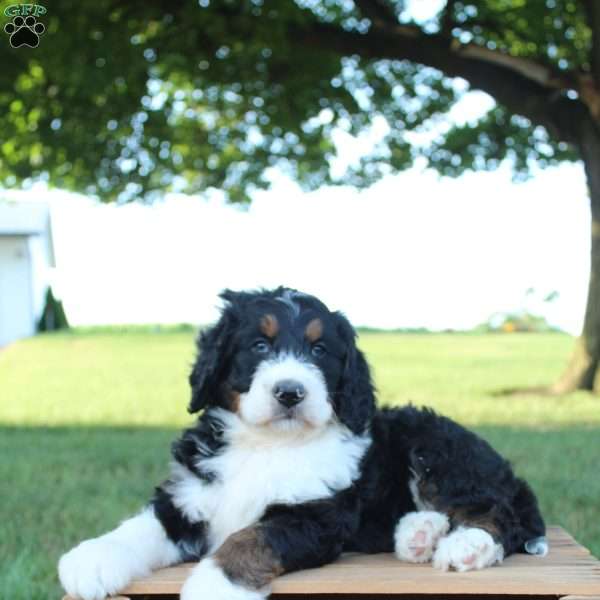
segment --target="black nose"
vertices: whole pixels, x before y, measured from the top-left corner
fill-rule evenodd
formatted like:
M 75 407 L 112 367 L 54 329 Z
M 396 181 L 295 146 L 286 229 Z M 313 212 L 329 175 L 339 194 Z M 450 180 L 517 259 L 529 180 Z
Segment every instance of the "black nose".
M 286 407 L 290 408 L 297 404 L 305 397 L 306 393 L 305 389 L 302 383 L 292 380 L 282 380 L 275 385 L 273 389 L 273 394 L 278 401 L 280 403 Z

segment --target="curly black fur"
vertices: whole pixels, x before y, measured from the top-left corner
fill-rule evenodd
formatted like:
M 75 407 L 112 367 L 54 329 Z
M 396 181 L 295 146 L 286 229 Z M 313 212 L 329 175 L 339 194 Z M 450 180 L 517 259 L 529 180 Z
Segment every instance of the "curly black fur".
M 272 291 L 236 293 L 228 291 L 223 294 L 226 305 L 218 323 L 198 337 L 199 355 L 190 377 L 192 392 L 190 411 L 204 410 L 194 427 L 185 431 L 173 447 L 173 459 L 209 486 L 217 484 L 214 473 L 202 463 L 228 450 L 225 427 L 214 409 L 235 411 L 240 395 L 248 390 L 260 360 L 245 350 L 264 311 L 274 314 L 282 329 L 273 334 L 273 347 L 296 353 L 321 370 L 337 418 L 355 437 L 368 433 L 372 442 L 360 465 L 360 475 L 350 487 L 311 502 L 270 505 L 256 525 L 285 572 L 332 562 L 342 551 L 391 552 L 395 526 L 405 513 L 426 508 L 449 515 L 452 527 L 469 526 L 486 530 L 503 547 L 505 555 L 523 551 L 526 541 L 544 535 L 545 527 L 534 495 L 527 483 L 515 476 L 509 463 L 481 438 L 451 420 L 428 409 L 411 407 L 375 411 L 374 393 L 367 362 L 355 343 L 355 332 L 342 314 L 330 312 L 318 299 L 281 288 Z M 203 522 L 191 523 L 178 509 L 167 481 L 157 492 L 152 504 L 170 539 L 181 547 L 184 558 L 201 558 L 210 546 L 206 540 L 211 524 Z M 316 357 L 303 335 L 306 320 L 302 320 L 303 311 L 320 320 L 329 351 L 326 355 Z M 288 321 L 284 311 L 291 311 Z

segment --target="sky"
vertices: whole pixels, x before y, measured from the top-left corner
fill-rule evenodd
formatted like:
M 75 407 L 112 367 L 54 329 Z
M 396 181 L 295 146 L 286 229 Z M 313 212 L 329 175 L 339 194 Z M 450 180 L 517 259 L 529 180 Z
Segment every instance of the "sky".
M 425 327 L 436 330 L 472 328 L 498 312 L 526 309 L 545 314 L 552 323 L 574 334 L 581 329 L 588 280 L 590 216 L 584 177 L 580 165 L 565 165 L 536 173 L 528 183 L 513 184 L 508 167 L 492 173 L 468 174 L 453 180 L 417 168 L 385 179 L 362 193 L 347 187 L 322 189 L 306 195 L 293 182 L 278 177 L 271 191 L 259 193 L 246 211 L 212 198 L 172 196 L 155 205 L 99 205 L 91 200 L 57 191 L 32 194 L 51 201 L 57 266 L 53 282 L 74 325 L 125 323 L 209 323 L 217 317 L 218 294 L 223 288 L 242 289 L 286 285 L 317 295 L 333 309 L 342 309 L 355 325 L 386 328 Z M 560 295 L 551 305 L 541 301 L 552 290 Z
M 469 329 L 489 320 L 494 314 L 524 310 L 544 315 L 554 325 L 575 335 L 581 331 L 589 277 L 590 225 L 589 201 L 582 166 L 568 164 L 538 172 L 526 183 L 513 183 L 508 164 L 493 173 L 468 173 L 456 179 L 443 178 L 419 165 L 399 175 L 389 176 L 362 193 L 348 187 L 326 188 L 307 194 L 281 175 L 274 175 L 272 190 L 258 193 L 248 210 L 226 205 L 219 197 L 202 198 L 171 195 L 155 205 L 100 205 L 87 198 L 39 187 L 19 196 L 51 203 L 57 268 L 53 276 L 55 291 L 62 297 L 69 320 L 74 325 L 145 323 L 209 323 L 218 316 L 218 293 L 225 288 L 242 289 L 287 285 L 318 296 L 332 308 L 344 311 L 355 325 L 388 328 Z M 342 152 L 332 167 L 333 174 L 340 174 L 387 132 L 383 121 L 375 119 L 370 132 L 355 139 L 338 130 L 334 140 Z M 450 122 L 475 121 L 493 106 L 492 98 L 480 92 L 469 92 L 450 111 Z M 406 8 L 419 23 L 437 13 L 444 0 L 411 0 Z M 552 304 L 542 301 L 551 291 L 559 294 Z M 466 84 L 456 79 L 457 90 L 465 91 Z M 426 137 L 410 141 L 427 143 Z

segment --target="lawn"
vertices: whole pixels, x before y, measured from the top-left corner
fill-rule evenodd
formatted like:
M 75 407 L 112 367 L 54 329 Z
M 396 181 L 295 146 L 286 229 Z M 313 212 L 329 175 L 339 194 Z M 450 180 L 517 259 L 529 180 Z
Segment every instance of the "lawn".
M 192 420 L 185 410 L 188 398 L 186 377 L 194 354 L 191 331 L 142 330 L 118 332 L 93 332 L 42 336 L 17 343 L 0 352 L 0 565 L 1 596 L 17 600 L 53 599 L 61 597 L 54 568 L 60 553 L 81 539 L 102 533 L 137 508 L 149 497 L 155 484 L 166 474 L 169 443 L 180 428 Z M 507 387 L 542 384 L 556 377 L 571 352 L 572 338 L 556 334 L 472 335 L 468 334 L 412 335 L 365 333 L 359 340 L 373 368 L 382 404 L 427 404 L 475 428 L 513 461 L 518 473 L 528 478 L 539 495 L 546 521 L 563 525 L 600 556 L 600 399 L 580 393 L 560 398 L 496 396 L 497 391 Z

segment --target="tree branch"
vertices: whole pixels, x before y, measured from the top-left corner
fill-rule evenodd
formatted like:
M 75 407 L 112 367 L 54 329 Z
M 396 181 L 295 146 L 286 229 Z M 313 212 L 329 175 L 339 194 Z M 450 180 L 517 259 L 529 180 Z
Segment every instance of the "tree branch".
M 387 24 L 397 24 L 398 20 L 396 15 L 391 6 L 384 0 L 354 0 L 354 3 L 363 16 L 370 20 L 372 24 L 380 26 Z
M 485 47 L 473 43 L 463 44 L 459 44 L 456 49 L 457 53 L 468 58 L 472 58 L 488 62 L 495 65 L 502 66 L 521 74 L 528 79 L 538 83 L 543 86 L 558 89 L 576 89 L 578 84 L 577 79 L 570 74 L 558 70 L 549 65 L 543 64 L 530 59 L 519 57 L 515 57 L 509 54 L 495 50 L 491 50 Z
M 586 12 L 588 23 L 592 33 L 591 64 L 593 76 L 596 82 L 600 82 L 600 3 L 596 0 L 583 0 L 584 7 Z
M 416 27 L 400 25 L 373 27 L 365 34 L 343 30 L 333 25 L 316 22 L 309 28 L 292 32 L 292 39 L 298 43 L 315 45 L 342 55 L 356 55 L 373 60 L 383 59 L 406 60 L 438 69 L 449 77 L 460 77 L 468 81 L 472 87 L 486 92 L 510 110 L 546 127 L 559 139 L 569 142 L 575 141 L 575 120 L 581 117 L 580 109 L 586 112 L 582 102 L 565 98 L 561 92 L 574 86 L 565 76 L 558 77 L 551 67 L 470 44 L 465 45 L 438 34 L 425 34 Z
M 450 36 L 455 23 L 453 14 L 455 5 L 457 2 L 457 0 L 447 0 L 445 7 L 442 12 L 441 17 L 441 32 L 443 35 Z

